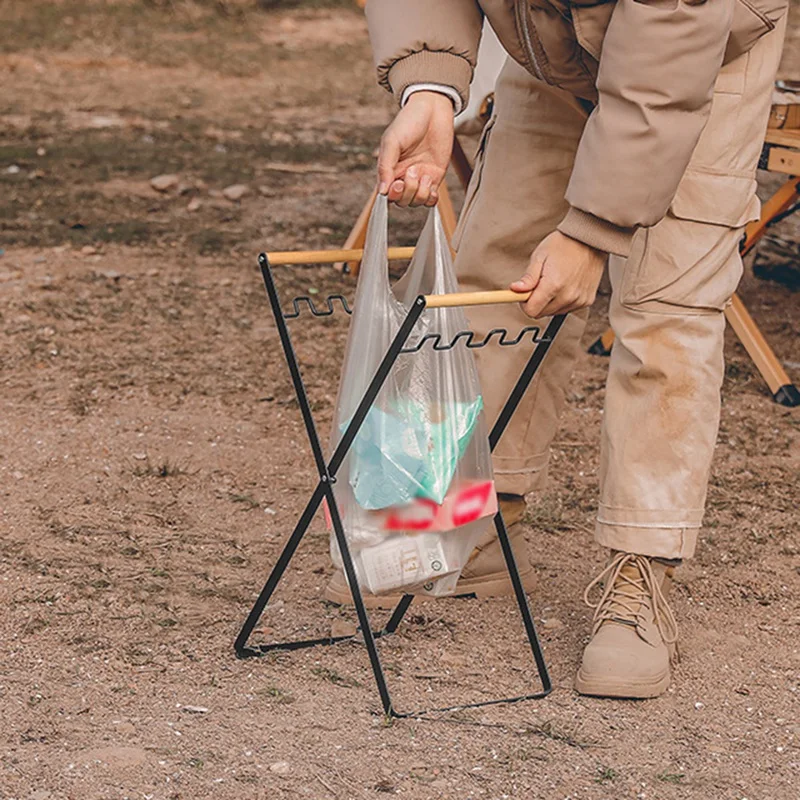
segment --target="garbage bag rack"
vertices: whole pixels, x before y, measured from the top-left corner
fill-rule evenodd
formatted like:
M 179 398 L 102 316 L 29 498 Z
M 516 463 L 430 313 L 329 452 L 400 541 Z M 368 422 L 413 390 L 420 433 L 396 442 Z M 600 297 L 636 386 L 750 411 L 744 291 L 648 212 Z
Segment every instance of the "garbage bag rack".
M 399 356 L 412 356 L 426 346 L 440 352 L 460 345 L 475 350 L 496 341 L 499 346 L 509 347 L 530 341 L 535 346 L 489 434 L 490 449 L 494 450 L 563 323 L 566 315 L 552 316 L 543 333 L 539 326 L 526 326 L 513 337 L 503 328 L 492 329 L 482 340 L 471 330 L 461 331 L 450 341 L 441 341 L 441 336 L 434 332 L 425 334 L 408 344 L 415 326 L 426 308 L 465 306 L 520 302 L 525 296 L 509 291 L 497 291 L 418 296 L 412 304 L 370 383 L 342 437 L 329 460 L 325 458 L 287 322 L 309 311 L 314 317 L 326 317 L 338 311 L 353 314 L 343 295 L 330 295 L 324 298 L 296 297 L 291 300 L 291 309 L 284 312 L 273 276 L 272 264 L 332 263 L 361 258 L 363 251 L 328 250 L 261 254 L 258 260 L 270 305 L 318 473 L 318 483 L 281 552 L 235 641 L 234 648 L 236 656 L 243 659 L 261 656 L 274 651 L 289 651 L 359 639 L 365 644 L 385 715 L 396 718 L 419 717 L 426 714 L 543 698 L 551 692 L 552 684 L 501 511 L 493 519 L 541 686 L 540 690 L 526 694 L 427 710 L 400 712 L 394 706 L 375 641 L 396 632 L 414 598 L 411 594 L 404 595 L 383 627 L 377 630 L 372 629 L 333 489 L 340 468 L 367 414 Z M 249 639 L 324 499 L 327 503 L 332 526 L 339 548 L 358 619 L 356 634 L 261 644 L 249 644 Z M 389 248 L 389 258 L 405 259 L 412 255 L 414 248 Z

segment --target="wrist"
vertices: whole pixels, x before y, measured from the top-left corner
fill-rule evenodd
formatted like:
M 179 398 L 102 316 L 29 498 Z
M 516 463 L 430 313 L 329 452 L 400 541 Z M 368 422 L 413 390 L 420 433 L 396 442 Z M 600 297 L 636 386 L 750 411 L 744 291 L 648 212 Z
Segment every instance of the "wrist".
M 631 243 L 635 229 L 618 226 L 587 212 L 571 207 L 565 217 L 556 228 L 561 234 L 601 252 L 627 257 L 630 253 Z
M 447 109 L 455 115 L 460 112 L 462 105 L 461 98 L 454 88 L 443 85 L 426 83 L 412 85 L 406 88 L 401 97 L 402 108 L 410 103 L 418 104 L 429 103 Z

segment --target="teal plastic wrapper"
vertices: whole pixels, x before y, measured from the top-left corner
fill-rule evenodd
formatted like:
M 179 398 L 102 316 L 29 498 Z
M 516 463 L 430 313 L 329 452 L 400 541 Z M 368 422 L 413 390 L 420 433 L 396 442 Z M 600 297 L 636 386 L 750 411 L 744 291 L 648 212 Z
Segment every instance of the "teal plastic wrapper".
M 415 497 L 423 496 L 441 505 L 451 484 L 459 463 L 475 430 L 483 405 L 482 396 L 471 402 L 456 402 L 434 405 L 419 402 L 411 398 L 399 398 L 393 413 L 374 407 L 370 410 L 354 442 L 350 465 L 350 481 L 356 502 L 364 509 L 375 510 L 407 504 Z M 346 428 L 346 424 L 341 426 L 342 433 Z

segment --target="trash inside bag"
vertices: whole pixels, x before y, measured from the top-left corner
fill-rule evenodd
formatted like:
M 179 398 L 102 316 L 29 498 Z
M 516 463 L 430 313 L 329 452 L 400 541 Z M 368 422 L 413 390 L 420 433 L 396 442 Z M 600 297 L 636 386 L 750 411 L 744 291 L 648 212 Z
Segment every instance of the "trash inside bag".
M 497 507 L 482 396 L 473 354 L 462 343 L 447 347 L 469 325 L 461 308 L 426 308 L 405 346 L 415 352 L 401 353 L 364 420 L 340 469 L 334 492 L 359 582 L 373 594 L 395 591 L 436 595 L 450 594 L 477 541 L 490 524 Z M 387 272 L 387 198 L 379 196 L 371 215 L 336 406 L 332 446 L 336 446 L 414 300 L 421 294 L 437 294 L 458 291 L 451 255 L 437 209 L 431 209 L 407 273 L 392 290 Z M 330 547 L 335 564 L 342 566 L 341 554 L 333 534 Z M 435 350 L 429 338 L 439 341 Z
M 350 481 L 356 501 L 363 509 L 381 509 L 411 502 L 414 497 L 425 497 L 441 505 L 476 426 L 483 407 L 482 397 L 470 403 L 459 402 L 433 408 L 428 403 L 420 404 L 412 398 L 402 398 L 391 412 L 374 407 L 369 411 L 353 444 L 353 457 L 350 462 Z

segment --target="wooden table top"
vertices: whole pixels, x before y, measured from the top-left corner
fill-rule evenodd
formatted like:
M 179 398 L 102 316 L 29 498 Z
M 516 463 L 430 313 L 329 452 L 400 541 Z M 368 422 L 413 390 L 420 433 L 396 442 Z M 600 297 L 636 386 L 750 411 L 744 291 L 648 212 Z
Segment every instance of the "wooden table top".
M 769 144 L 795 148 L 800 149 L 800 129 L 771 129 L 766 130 L 765 142 Z

